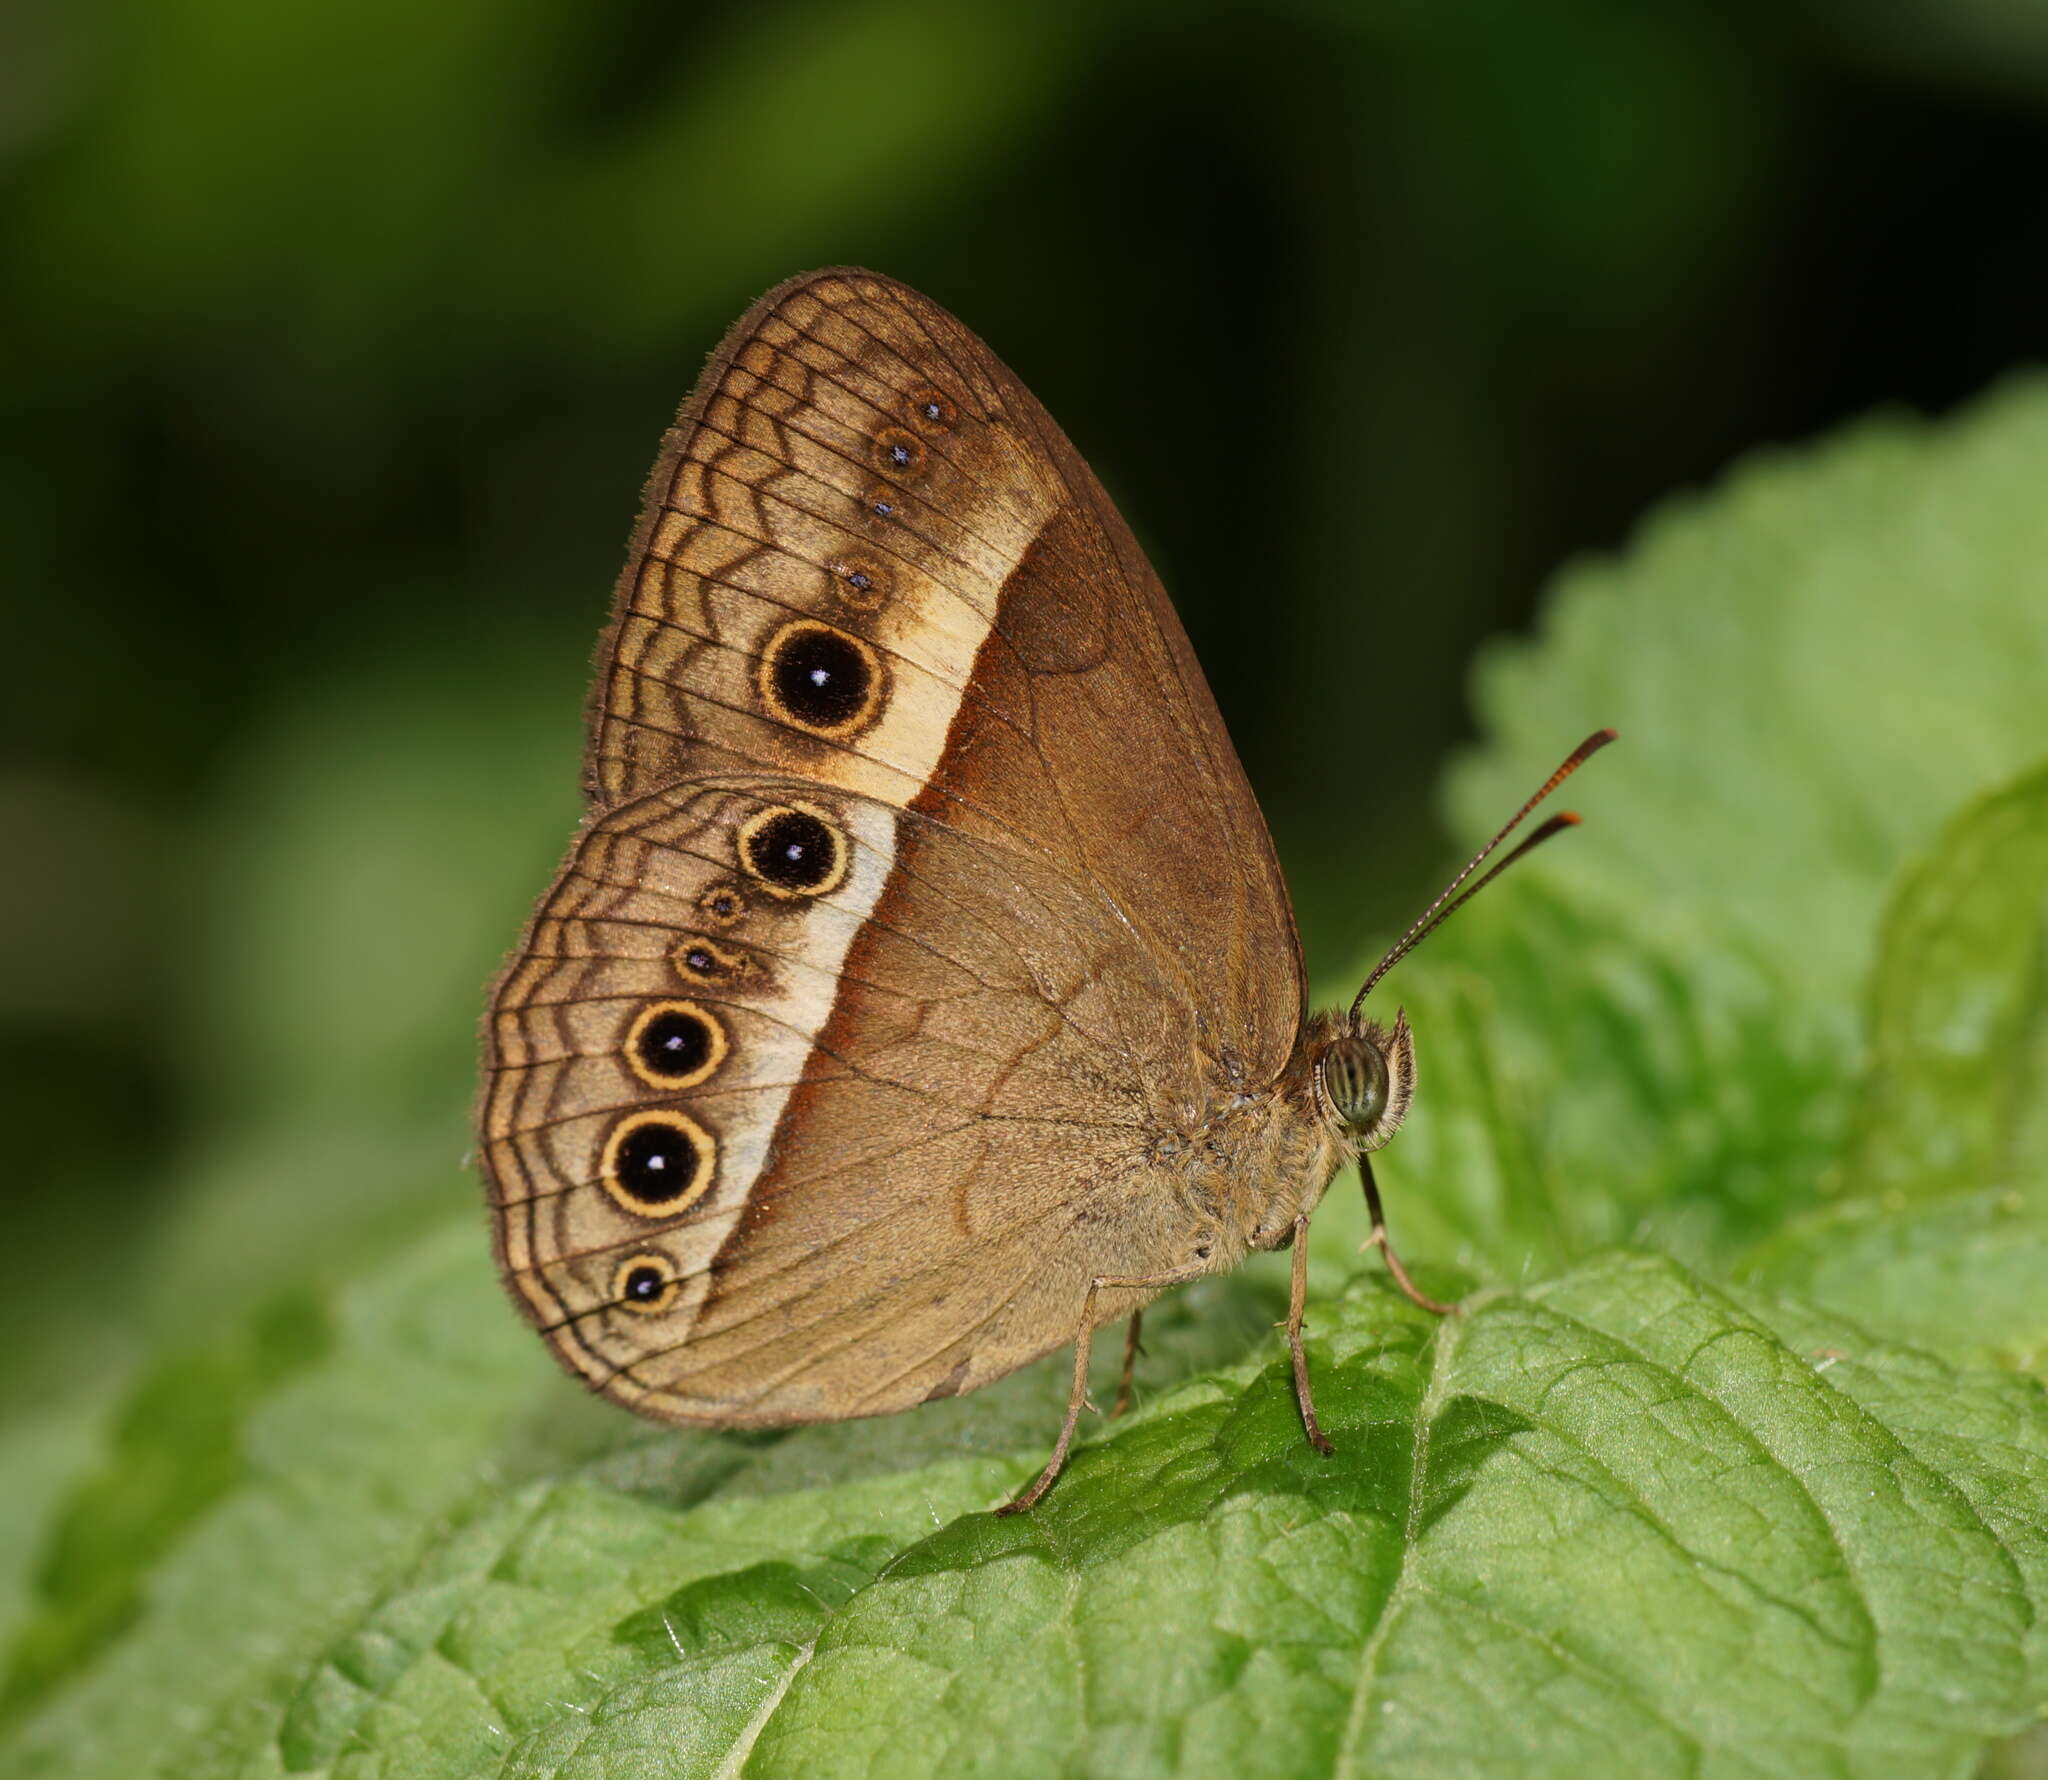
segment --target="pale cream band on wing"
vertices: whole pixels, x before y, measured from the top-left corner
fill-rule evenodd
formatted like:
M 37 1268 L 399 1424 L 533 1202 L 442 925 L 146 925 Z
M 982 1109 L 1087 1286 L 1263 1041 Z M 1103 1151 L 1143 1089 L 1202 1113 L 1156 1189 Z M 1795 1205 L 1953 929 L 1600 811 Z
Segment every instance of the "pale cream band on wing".
M 836 997 L 839 974 L 860 928 L 879 901 L 895 862 L 895 822 L 887 808 L 873 802 L 833 800 L 828 812 L 852 853 L 844 877 L 834 890 L 806 906 L 800 952 L 778 966 L 776 992 L 753 1004 L 777 1024 L 776 1050 L 787 1048 L 785 1061 L 762 1072 L 779 1084 L 745 1098 L 745 1115 L 721 1119 L 717 1133 L 719 1151 L 714 1182 L 703 1200 L 678 1226 L 651 1239 L 675 1264 L 682 1289 L 661 1316 L 661 1344 L 666 1348 L 686 1341 L 710 1287 L 713 1262 L 742 1214 L 769 1155 L 784 1110 L 802 1072 L 809 1045 L 825 1027 Z M 627 1400 L 642 1394 L 627 1366 L 610 1387 Z
M 774 995 L 752 1003 L 777 1024 L 775 1048 L 787 1061 L 765 1073 L 780 1084 L 747 1099 L 745 1115 L 723 1121 L 715 1183 L 686 1221 L 656 1239 L 677 1267 L 682 1289 L 660 1318 L 663 1351 L 686 1343 L 710 1289 L 713 1264 L 747 1206 L 808 1055 L 832 1014 L 842 971 L 863 923 L 874 913 L 896 863 L 896 824 L 884 806 L 905 807 L 925 788 L 937 770 L 1008 574 L 1023 558 L 1054 509 L 1053 492 L 1021 475 L 1009 481 L 1004 504 L 961 516 L 991 554 L 1008 560 L 1008 568 L 974 601 L 933 580 L 901 557 L 889 561 L 895 578 L 888 600 L 857 628 L 892 660 L 886 705 L 855 742 L 822 750 L 809 775 L 823 792 L 815 807 L 845 830 L 852 858 L 838 886 L 806 904 L 798 944 L 784 947 Z M 717 576 L 721 552 L 743 542 L 713 521 L 657 533 L 657 546 L 672 552 L 666 592 L 670 605 L 688 598 L 697 575 Z M 612 1377 L 610 1391 L 628 1402 L 647 1393 L 634 1377 L 638 1362 Z M 764 603 L 754 654 L 791 611 Z M 824 522 L 781 509 L 774 530 L 824 528 Z M 875 803 L 831 799 L 832 787 L 854 792 Z M 799 545 L 815 551 L 823 540 L 806 536 Z M 1037 509 L 1027 518 L 1019 505 L 1028 498 Z

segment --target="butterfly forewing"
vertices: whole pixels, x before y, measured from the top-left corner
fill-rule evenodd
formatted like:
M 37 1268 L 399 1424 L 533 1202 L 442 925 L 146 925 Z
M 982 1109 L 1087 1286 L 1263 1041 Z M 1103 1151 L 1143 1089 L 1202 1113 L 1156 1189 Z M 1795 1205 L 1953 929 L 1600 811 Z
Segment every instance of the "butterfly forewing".
M 1195 1212 L 1144 1197 L 1146 1157 L 1217 1090 L 1268 1084 L 1292 1055 L 1303 1016 L 1299 948 L 1264 826 L 1166 596 L 1085 465 L 1021 384 L 961 325 L 918 294 L 870 273 L 834 270 L 790 282 L 756 304 L 715 355 L 658 459 L 601 658 L 586 779 L 594 812 L 493 1001 L 483 1132 L 504 1264 L 516 1298 L 578 1373 L 644 1413 L 719 1423 L 804 1421 L 879 1412 L 982 1383 L 1072 1338 L 1094 1275 L 1155 1273 L 1184 1254 Z

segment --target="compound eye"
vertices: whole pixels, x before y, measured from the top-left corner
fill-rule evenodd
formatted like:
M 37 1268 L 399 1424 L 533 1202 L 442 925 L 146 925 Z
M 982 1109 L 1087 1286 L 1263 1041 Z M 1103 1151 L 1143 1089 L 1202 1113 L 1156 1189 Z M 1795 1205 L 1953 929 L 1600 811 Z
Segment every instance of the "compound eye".
M 1325 1054 L 1323 1064 L 1324 1085 L 1331 1103 L 1344 1122 L 1355 1130 L 1369 1129 L 1386 1110 L 1389 1096 L 1388 1066 L 1378 1047 L 1363 1039 L 1347 1038 L 1335 1042 Z

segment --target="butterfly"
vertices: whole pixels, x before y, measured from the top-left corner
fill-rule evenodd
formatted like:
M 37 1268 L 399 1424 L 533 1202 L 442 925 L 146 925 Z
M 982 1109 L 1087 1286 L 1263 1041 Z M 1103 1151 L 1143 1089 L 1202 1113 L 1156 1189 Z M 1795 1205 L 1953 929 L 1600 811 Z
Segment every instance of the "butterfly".
M 617 1404 L 664 1422 L 739 1429 L 882 1415 L 975 1389 L 1072 1342 L 1073 1390 L 1051 1461 L 1008 1510 L 1031 1507 L 1057 1476 L 1076 1432 L 1095 1329 L 1126 1317 L 1125 1399 L 1143 1306 L 1167 1287 L 1231 1269 L 1251 1250 L 1294 1249 L 1288 1340 L 1306 1437 L 1324 1452 L 1303 1349 L 1307 1221 L 1339 1168 L 1357 1160 L 1380 1249 L 1400 1286 L 1428 1308 L 1389 1244 L 1368 1157 L 1400 1126 L 1416 1081 L 1411 1031 L 1362 1017 L 1363 998 L 1395 960 L 1515 857 L 1577 818 L 1554 816 L 1468 890 L 1462 887 L 1502 838 L 1612 732 L 1591 736 L 1394 947 L 1346 1014 L 1308 1013 L 1302 952 L 1273 844 L 1197 662 L 1161 584 L 1088 467 L 1039 403 L 979 339 L 927 297 L 874 272 L 837 267 L 773 289 L 733 326 L 663 441 L 599 651 L 585 769 L 586 819 L 491 995 L 479 1116 L 499 1264 L 512 1298 L 570 1370 Z

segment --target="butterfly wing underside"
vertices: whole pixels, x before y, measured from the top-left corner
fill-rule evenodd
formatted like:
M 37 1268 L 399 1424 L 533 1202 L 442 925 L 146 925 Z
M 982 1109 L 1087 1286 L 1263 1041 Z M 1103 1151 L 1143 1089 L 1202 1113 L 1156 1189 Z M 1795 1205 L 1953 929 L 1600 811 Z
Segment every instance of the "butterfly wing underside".
M 974 335 L 918 293 L 870 273 L 838 269 L 793 280 L 762 299 L 728 335 L 663 444 L 600 655 L 585 777 L 592 813 L 495 994 L 486 1040 L 483 1148 L 507 1282 L 562 1359 L 600 1390 L 651 1416 L 737 1426 L 878 1413 L 986 1382 L 1074 1336 L 1090 1277 L 1158 1270 L 1184 1219 L 1133 1190 L 1149 1146 L 1209 1079 L 1270 1082 L 1293 1052 L 1304 988 L 1291 914 L 1263 822 L 1169 601 L 1099 485 L 1042 408 Z

